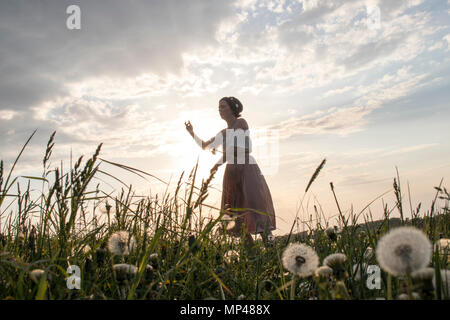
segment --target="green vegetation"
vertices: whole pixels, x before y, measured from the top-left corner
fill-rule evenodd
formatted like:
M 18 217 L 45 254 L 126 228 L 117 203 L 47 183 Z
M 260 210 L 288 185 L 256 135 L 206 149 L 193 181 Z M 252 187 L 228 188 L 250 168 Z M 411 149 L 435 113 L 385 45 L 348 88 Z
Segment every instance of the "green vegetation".
M 393 181 L 397 203 L 391 211 L 384 205 L 384 220 L 373 221 L 371 213 L 363 216 L 366 223 L 357 224 L 358 219 L 364 212 L 346 215 L 342 213 L 331 183 L 339 214 L 339 229 L 331 229 L 315 208 L 317 218 L 307 223 L 308 231 L 275 238 L 272 244 L 266 246 L 258 239 L 250 252 L 239 239 L 228 237 L 221 226 L 225 213 L 216 208 L 219 214 L 214 218 L 205 215 L 204 210 L 211 207 L 202 202 L 208 197 L 208 186 L 215 172 L 197 188 L 196 179 L 197 164 L 184 184 L 181 175 L 174 194 L 165 194 L 161 199 L 136 197 L 130 186 L 102 170 L 102 163 L 107 161 L 99 158 L 101 144 L 84 164 L 81 156 L 66 173 L 62 167 L 49 170 L 49 161 L 54 143 L 55 132 L 49 140 L 43 162 L 43 173 L 41 177 L 13 177 L 14 169 L 31 138 L 27 141 L 8 173 L 4 173 L 4 163 L 0 162 L 0 213 L 2 220 L 0 231 L 0 299 L 284 299 L 358 299 L 395 298 L 407 293 L 407 298 L 414 298 L 413 293 L 422 299 L 448 299 L 448 280 L 442 277 L 449 264 L 448 247 L 436 246 L 430 264 L 435 271 L 435 284 L 417 281 L 411 277 L 391 276 L 381 269 L 381 289 L 370 289 L 366 285 L 367 274 L 355 271 L 355 265 L 378 265 L 375 253 L 379 239 L 391 229 L 401 226 L 412 226 L 423 231 L 434 245 L 439 239 L 450 237 L 449 193 L 440 185 L 436 189 L 436 196 L 429 211 L 421 214 L 419 205 L 407 218 L 401 194 L 399 177 Z M 344 253 L 347 259 L 339 265 L 340 271 L 327 275 L 327 268 L 323 268 L 323 276 L 295 277 L 283 267 L 282 254 L 290 242 L 300 242 L 314 248 L 321 265 L 325 257 L 335 253 Z M 103 192 L 100 185 L 92 186 L 93 177 L 99 174 L 107 175 L 125 186 L 119 195 L 111 195 Z M 81 278 L 80 289 L 69 290 L 70 275 L 66 269 L 71 265 L 80 266 Z M 29 185 L 33 179 L 43 184 L 38 196 L 34 195 Z M 151 176 L 145 172 L 122 165 L 108 162 L 141 176 Z M 323 161 L 310 180 L 309 187 L 325 163 Z M 437 199 L 445 200 L 445 207 L 436 208 Z M 390 218 L 395 209 L 400 213 L 400 218 Z M 120 236 L 128 239 L 123 244 L 118 231 L 127 231 Z M 29 181 L 25 190 L 18 182 Z M 10 193 L 16 185 L 18 191 L 14 194 Z M 114 233 L 116 238 L 108 243 Z

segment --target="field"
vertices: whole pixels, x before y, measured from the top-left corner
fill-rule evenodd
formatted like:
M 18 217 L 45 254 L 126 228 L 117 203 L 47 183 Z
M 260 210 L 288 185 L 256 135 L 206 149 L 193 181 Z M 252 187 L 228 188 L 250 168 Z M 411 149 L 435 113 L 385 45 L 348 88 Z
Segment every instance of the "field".
M 124 186 L 120 194 L 110 195 L 102 191 L 101 185 L 93 185 L 93 177 L 101 172 L 103 160 L 99 158 L 101 144 L 89 160 L 78 159 L 71 168 L 50 168 L 49 163 L 54 143 L 54 133 L 49 140 L 43 160 L 43 174 L 39 177 L 20 177 L 20 181 L 33 180 L 43 184 L 38 196 L 30 190 L 30 184 L 17 186 L 19 178 L 14 176 L 14 170 L 31 137 L 7 172 L 2 160 L 0 171 L 0 212 L 1 216 L 0 243 L 0 299 L 223 299 L 250 299 L 449 299 L 449 245 L 446 239 L 450 237 L 449 193 L 442 185 L 437 186 L 433 205 L 428 209 L 407 207 L 403 198 L 399 177 L 394 178 L 393 189 L 397 202 L 390 211 L 386 203 L 383 220 L 373 221 L 369 208 L 362 213 L 343 215 L 335 193 L 337 208 L 339 212 L 339 228 L 331 228 L 316 208 L 315 219 L 306 225 L 309 231 L 278 237 L 266 245 L 258 238 L 252 248 L 236 238 L 229 237 L 224 230 L 226 212 L 220 212 L 213 218 L 205 215 L 204 210 L 210 208 L 204 202 L 208 195 L 208 186 L 215 172 L 205 181 L 196 181 L 197 166 L 193 168 L 185 182 L 180 175 L 175 193 L 151 198 L 136 197 L 130 186 L 117 179 Z M 394 241 L 380 248 L 381 237 L 400 229 L 404 230 L 396 238 L 400 245 Z M 398 261 L 377 261 L 389 256 L 391 248 L 398 256 Z M 139 170 L 116 164 L 123 169 L 144 176 L 148 174 Z M 296 249 L 292 252 L 287 250 L 289 243 L 298 243 Z M 321 164 L 313 175 L 308 187 L 320 173 Z M 365 223 L 356 224 L 359 217 L 364 217 Z M 369 266 L 381 266 L 377 277 L 377 271 Z M 435 207 L 439 201 L 446 206 Z M 390 218 L 395 212 L 400 218 Z M 11 193 L 15 186 L 18 192 Z M 368 286 L 368 281 L 376 287 Z

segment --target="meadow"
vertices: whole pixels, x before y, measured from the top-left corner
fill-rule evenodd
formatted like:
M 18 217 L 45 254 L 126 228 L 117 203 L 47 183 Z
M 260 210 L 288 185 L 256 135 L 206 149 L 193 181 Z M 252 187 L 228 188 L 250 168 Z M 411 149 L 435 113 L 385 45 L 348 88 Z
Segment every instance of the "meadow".
M 4 161 L 0 161 L 0 299 L 162 299 L 166 300 L 203 299 L 273 300 L 346 299 L 449 299 L 450 276 L 449 271 L 450 195 L 443 185 L 435 186 L 436 194 L 429 209 L 407 207 L 399 177 L 393 178 L 393 188 L 397 201 L 391 208 L 384 204 L 384 220 L 373 221 L 369 205 L 363 212 L 343 214 L 332 182 L 329 186 L 335 197 L 339 223 L 337 227 L 330 226 L 323 213 L 315 207 L 309 223 L 294 218 L 291 233 L 264 243 L 258 238 L 250 251 L 241 240 L 226 235 L 226 228 L 237 209 L 225 212 L 207 205 L 208 188 L 215 172 L 206 180 L 196 181 L 197 164 L 183 182 L 184 171 L 180 177 L 174 193 L 147 197 L 136 196 L 131 186 L 103 170 L 102 164 L 106 162 L 143 177 L 153 176 L 141 170 L 100 159 L 101 144 L 85 162 L 82 156 L 68 168 L 59 167 L 51 168 L 50 162 L 55 133 L 49 139 L 42 163 L 42 177 L 15 176 L 14 171 L 33 136 L 29 138 L 6 173 Z M 94 185 L 93 178 L 100 173 L 109 176 L 123 187 L 116 195 L 102 191 L 101 183 Z M 323 161 L 312 175 L 304 194 L 325 165 Z M 32 191 L 27 180 L 40 183 L 42 187 L 38 194 Z M 294 233 L 302 222 L 307 231 Z M 215 209 L 218 215 L 212 217 L 204 211 Z M 367 286 L 368 278 L 373 279 L 374 289 Z M 377 279 L 376 268 L 369 272 L 370 266 L 380 266 Z M 365 223 L 358 223 L 363 216 Z

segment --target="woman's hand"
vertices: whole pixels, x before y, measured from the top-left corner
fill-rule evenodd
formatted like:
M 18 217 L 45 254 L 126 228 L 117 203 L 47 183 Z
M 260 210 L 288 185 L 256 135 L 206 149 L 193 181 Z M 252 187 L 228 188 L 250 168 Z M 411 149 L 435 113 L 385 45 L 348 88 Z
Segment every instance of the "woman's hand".
M 191 125 L 190 121 L 184 123 L 186 127 L 186 129 L 190 134 L 192 136 L 194 135 L 192 123 Z

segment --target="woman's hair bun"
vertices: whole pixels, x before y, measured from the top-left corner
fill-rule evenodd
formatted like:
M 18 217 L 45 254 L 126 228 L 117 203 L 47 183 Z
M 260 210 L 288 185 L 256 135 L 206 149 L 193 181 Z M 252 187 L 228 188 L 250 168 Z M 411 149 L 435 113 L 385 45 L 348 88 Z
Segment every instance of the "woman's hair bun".
M 239 117 L 241 112 L 243 111 L 243 106 L 241 102 L 237 98 L 233 97 L 224 97 L 220 100 L 225 100 L 228 104 L 236 117 Z

